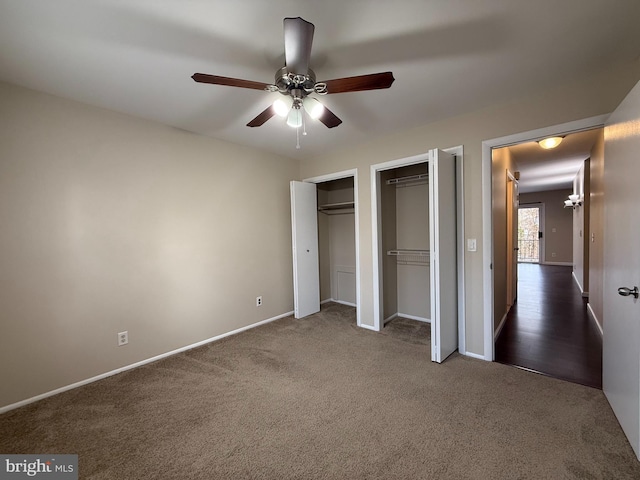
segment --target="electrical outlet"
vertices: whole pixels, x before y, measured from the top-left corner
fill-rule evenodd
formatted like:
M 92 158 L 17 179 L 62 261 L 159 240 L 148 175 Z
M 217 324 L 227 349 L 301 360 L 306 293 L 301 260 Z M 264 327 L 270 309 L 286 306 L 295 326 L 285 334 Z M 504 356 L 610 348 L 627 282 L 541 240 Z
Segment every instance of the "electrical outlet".
M 556 257 L 557 256 L 555 252 L 552 252 L 551 256 L 554 257 Z
M 262 306 L 262 301 L 263 303 L 262 296 L 258 296 L 257 298 L 256 296 L 256 306 L 258 307 Z
M 122 346 L 128 344 L 128 331 L 118 332 L 118 346 Z

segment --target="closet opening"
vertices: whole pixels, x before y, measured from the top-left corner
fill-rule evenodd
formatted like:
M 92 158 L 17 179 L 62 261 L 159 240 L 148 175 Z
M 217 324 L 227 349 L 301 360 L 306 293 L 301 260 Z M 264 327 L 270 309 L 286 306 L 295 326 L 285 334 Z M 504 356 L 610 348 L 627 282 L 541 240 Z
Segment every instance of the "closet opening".
M 321 304 L 331 301 L 357 307 L 356 290 L 356 253 L 355 232 L 354 177 L 349 177 L 317 183 L 318 227 L 320 299 Z
M 398 319 L 428 324 L 430 328 L 411 327 L 420 334 L 428 336 L 430 331 L 431 360 L 440 363 L 458 348 L 464 354 L 464 302 L 457 299 L 464 297 L 464 239 L 462 146 L 446 150 L 433 149 L 424 154 L 371 166 L 372 194 L 372 229 L 374 252 L 373 276 L 374 288 L 374 330 L 380 331 Z
M 291 182 L 292 232 L 294 303 L 294 318 L 302 318 L 319 311 L 321 303 L 334 302 L 356 307 L 357 326 L 361 326 L 360 297 L 359 241 L 358 222 L 358 191 L 357 170 L 353 169 L 331 174 Z
M 429 218 L 429 185 L 428 162 L 396 168 L 380 172 L 381 229 L 382 251 L 382 289 L 383 327 L 399 318 L 431 323 L 431 313 Z

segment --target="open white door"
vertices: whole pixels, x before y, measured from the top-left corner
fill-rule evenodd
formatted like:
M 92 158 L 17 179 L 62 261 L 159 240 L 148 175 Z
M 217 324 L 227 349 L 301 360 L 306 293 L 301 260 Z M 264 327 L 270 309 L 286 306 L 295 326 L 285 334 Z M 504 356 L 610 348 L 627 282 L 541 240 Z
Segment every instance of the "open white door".
M 320 311 L 318 241 L 316 184 L 294 181 L 290 184 L 291 196 L 292 232 L 293 268 L 294 300 L 294 312 L 295 318 L 301 318 Z
M 637 242 L 640 237 L 640 220 L 638 194 L 638 180 L 640 176 L 640 162 L 637 157 L 640 150 L 640 82 L 634 88 L 610 117 L 605 128 L 604 170 L 605 210 L 603 324 L 603 390 L 636 454 L 640 459 L 640 301 L 637 297 L 637 290 L 640 285 L 640 249 Z
M 456 223 L 456 165 L 454 156 L 437 149 L 429 151 L 429 178 L 430 238 L 431 310 L 431 341 L 432 361 L 440 363 L 458 348 L 457 262 L 456 258 L 457 246 Z

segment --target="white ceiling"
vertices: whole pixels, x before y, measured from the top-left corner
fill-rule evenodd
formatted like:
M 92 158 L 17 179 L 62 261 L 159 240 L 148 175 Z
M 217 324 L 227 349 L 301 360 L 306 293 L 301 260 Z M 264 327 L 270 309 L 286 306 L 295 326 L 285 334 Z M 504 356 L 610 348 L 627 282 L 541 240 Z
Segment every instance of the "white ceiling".
M 544 149 L 535 141 L 529 142 L 507 147 L 510 152 L 520 174 L 519 185 L 519 191 L 523 193 L 548 190 L 571 189 L 575 178 L 584 161 L 591 156 L 591 151 L 603 129 L 599 128 L 570 134 L 565 136 L 559 146 L 553 149 Z
M 478 109 L 594 73 L 617 63 L 632 61 L 640 56 L 640 0 L 357 0 L 353 1 L 253 0 L 0 0 L 0 80 L 159 122 L 182 129 L 262 149 L 293 158 L 308 158 L 338 147 Z M 329 95 L 320 99 L 345 122 L 332 130 L 319 123 L 309 124 L 300 150 L 295 150 L 295 131 L 275 117 L 259 128 L 249 128 L 244 125 L 269 105 L 278 94 L 237 88 L 194 83 L 190 75 L 199 72 L 272 83 L 275 71 L 284 65 L 282 19 L 299 15 L 316 25 L 311 64 L 320 80 L 393 70 L 396 80 L 390 89 Z

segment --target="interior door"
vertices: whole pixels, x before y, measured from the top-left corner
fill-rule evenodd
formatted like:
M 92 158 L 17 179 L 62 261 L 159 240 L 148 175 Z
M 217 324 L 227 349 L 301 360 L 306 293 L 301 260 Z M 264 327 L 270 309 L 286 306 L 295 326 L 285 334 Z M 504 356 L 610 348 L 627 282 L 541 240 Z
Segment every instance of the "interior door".
M 636 454 L 640 459 L 640 301 L 632 289 L 640 287 L 640 250 L 637 245 L 640 234 L 640 216 L 638 212 L 638 180 L 640 176 L 640 162 L 637 157 L 640 150 L 640 82 L 634 88 L 610 117 L 605 128 L 605 165 L 604 169 L 605 209 L 604 267 L 603 367 L 603 389 L 616 415 Z
M 506 234 L 507 242 L 507 249 L 506 253 L 507 259 L 507 294 L 506 303 L 508 309 L 515 303 L 517 295 L 517 268 L 518 246 L 518 184 L 516 178 L 508 174 L 507 179 L 507 230 Z
M 295 318 L 301 318 L 320 311 L 319 273 L 317 210 L 317 201 L 316 184 L 293 181 L 290 183 L 291 199 L 292 231 L 294 302 L 294 312 Z
M 457 249 L 456 220 L 456 165 L 454 156 L 437 149 L 429 151 L 429 170 L 430 248 L 431 302 L 431 330 L 432 361 L 440 363 L 458 348 L 457 289 L 457 264 L 456 253 Z

